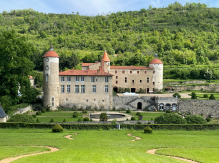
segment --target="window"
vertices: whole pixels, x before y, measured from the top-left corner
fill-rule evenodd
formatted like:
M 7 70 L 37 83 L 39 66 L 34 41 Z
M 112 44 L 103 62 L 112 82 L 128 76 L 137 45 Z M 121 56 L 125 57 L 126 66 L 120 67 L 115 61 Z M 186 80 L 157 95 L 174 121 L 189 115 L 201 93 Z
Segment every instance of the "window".
M 52 98 L 52 106 L 54 106 L 54 98 Z
M 118 81 L 116 81 L 116 84 L 118 84 Z
M 105 82 L 108 82 L 108 77 L 105 77 Z
M 96 92 L 96 85 L 92 85 L 92 92 Z
M 64 93 L 64 85 L 61 85 L 61 93 Z
M 84 76 L 81 77 L 81 82 L 84 82 Z
M 105 85 L 105 92 L 108 93 L 108 85 Z
M 104 102 L 104 100 L 101 101 Z
M 155 71 L 153 71 L 153 74 L 155 74 Z
M 147 77 L 147 83 L 149 83 L 149 77 Z
M 70 85 L 67 85 L 67 93 L 70 93 Z
M 62 83 L 63 81 L 64 83 L 65 79 L 62 75 L 61 80 Z
M 71 81 L 71 77 L 67 77 L 67 81 L 70 82 Z
M 68 101 L 68 98 L 66 98 L 66 101 Z
M 76 80 L 74 81 L 79 82 L 79 76 L 76 76 Z
M 123 73 L 125 73 L 124 69 L 122 72 Z
M 130 74 L 132 74 L 132 71 L 130 71 Z
M 81 85 L 81 93 L 85 93 L 85 85 Z
M 75 93 L 79 93 L 79 85 L 75 85 Z
M 145 75 L 147 72 L 148 71 L 145 71 Z
M 137 74 L 139 74 L 139 71 L 137 71 Z
M 116 76 L 116 79 L 118 79 L 118 76 Z
M 91 77 L 91 82 L 95 82 L 95 78 L 93 77 Z
M 153 82 L 153 85 L 155 85 L 155 82 Z
M 88 99 L 85 101 L 88 102 Z
M 142 80 L 140 80 L 140 83 L 142 83 Z
M 50 69 L 48 68 L 50 67 L 46 66 L 46 70 Z
M 125 77 L 125 83 L 127 83 L 127 77 Z
M 46 81 L 48 84 L 48 74 L 46 74 Z
M 49 60 L 49 58 L 46 58 L 46 62 L 50 61 Z
M 117 71 L 114 72 L 117 73 Z
M 134 83 L 134 80 L 132 80 L 132 83 Z

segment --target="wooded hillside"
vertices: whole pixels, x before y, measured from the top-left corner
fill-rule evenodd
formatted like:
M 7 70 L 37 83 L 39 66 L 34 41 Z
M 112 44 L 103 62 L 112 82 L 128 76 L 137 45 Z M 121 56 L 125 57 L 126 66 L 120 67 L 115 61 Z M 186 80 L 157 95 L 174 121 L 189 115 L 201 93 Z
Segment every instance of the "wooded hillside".
M 219 25 L 219 8 L 208 8 L 206 4 L 194 3 L 188 3 L 184 6 L 177 2 L 165 8 L 154 8 L 142 9 L 138 11 L 118 12 L 105 15 L 89 16 L 84 16 L 77 14 L 48 14 L 40 13 L 31 9 L 25 10 L 15 10 L 8 12 L 5 11 L 0 14 L 0 30 L 16 30 L 20 35 L 24 35 L 35 47 L 35 53 L 31 58 L 35 65 L 35 70 L 42 70 L 42 55 L 48 50 L 51 43 L 55 50 L 60 56 L 60 69 L 76 67 L 81 62 L 93 62 L 100 59 L 105 49 L 110 56 L 111 63 L 117 65 L 148 65 L 149 61 L 153 58 L 155 53 L 158 53 L 159 57 L 163 62 L 166 67 L 168 67 L 169 76 L 164 76 L 167 78 L 190 78 L 194 76 L 191 71 L 196 74 L 195 78 L 199 78 L 204 77 L 194 72 L 203 70 L 203 74 L 210 70 L 213 74 L 213 79 L 219 79 L 219 73 L 217 69 L 219 54 L 219 39 L 218 35 Z M 175 65 L 178 67 L 184 67 L 183 74 L 186 70 L 187 75 L 177 76 L 177 71 L 182 71 L 170 67 Z M 118 54 L 118 57 L 114 57 L 114 54 Z M 208 65 L 206 66 L 195 66 L 197 65 Z

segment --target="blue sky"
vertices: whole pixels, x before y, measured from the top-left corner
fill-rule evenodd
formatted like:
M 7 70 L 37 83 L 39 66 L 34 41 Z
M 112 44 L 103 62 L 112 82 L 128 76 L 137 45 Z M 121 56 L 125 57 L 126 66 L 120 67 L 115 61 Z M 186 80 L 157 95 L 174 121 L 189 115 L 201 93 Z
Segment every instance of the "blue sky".
M 115 12 L 122 11 L 126 11 L 139 10 L 143 8 L 147 9 L 150 4 L 153 7 L 164 7 L 168 6 L 169 3 L 173 3 L 177 0 L 0 0 L 0 12 L 13 10 L 14 9 L 26 9 L 31 8 L 40 12 L 47 13 L 61 13 L 70 14 L 73 12 L 79 12 L 80 15 L 89 15 L 93 16 L 99 14 L 103 15 Z M 183 5 L 187 2 L 194 2 L 198 3 L 198 2 L 207 4 L 210 7 L 219 7 L 219 0 L 179 0 L 177 1 Z

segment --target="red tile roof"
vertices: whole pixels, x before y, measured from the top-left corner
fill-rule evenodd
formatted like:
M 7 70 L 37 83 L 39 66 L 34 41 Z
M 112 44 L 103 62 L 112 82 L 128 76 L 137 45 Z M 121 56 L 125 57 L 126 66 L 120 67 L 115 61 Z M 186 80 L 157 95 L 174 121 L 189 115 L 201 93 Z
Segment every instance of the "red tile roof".
M 105 51 L 102 58 L 103 61 L 109 62 L 110 60 L 106 51 L 105 49 Z
M 83 76 L 114 76 L 111 74 L 103 71 L 95 70 L 66 70 L 68 71 L 60 72 L 59 75 L 61 76 L 65 76 L 63 75 L 70 76 L 80 76 L 78 75 Z
M 156 58 L 152 60 L 151 61 L 149 64 L 163 64 L 162 61 Z
M 152 68 L 144 66 L 110 66 L 110 69 L 126 69 L 139 70 L 143 70 L 147 69 L 148 70 L 152 70 Z
M 99 63 L 100 62 L 96 62 L 94 63 L 82 63 L 82 67 L 87 67 L 91 65 Z
M 29 76 L 29 79 L 34 79 L 33 76 Z
M 43 57 L 58 57 L 59 58 L 58 54 L 54 51 L 52 50 L 51 50 L 46 53 L 45 54 Z

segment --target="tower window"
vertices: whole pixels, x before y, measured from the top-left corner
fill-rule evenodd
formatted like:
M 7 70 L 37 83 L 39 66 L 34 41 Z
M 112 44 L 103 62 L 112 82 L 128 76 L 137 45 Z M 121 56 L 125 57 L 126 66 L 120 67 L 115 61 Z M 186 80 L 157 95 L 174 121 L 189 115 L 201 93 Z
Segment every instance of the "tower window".
M 46 70 L 50 69 L 48 68 L 50 67 L 46 66 Z
M 46 62 L 50 61 L 49 60 L 49 58 L 46 58 Z
M 116 84 L 118 84 L 118 81 L 116 81 Z
M 149 83 L 149 77 L 147 77 L 147 83 Z
M 54 106 L 54 98 L 52 98 L 52 106 Z
M 132 71 L 130 71 L 130 74 L 132 74 Z
M 140 83 L 142 83 L 142 80 L 140 80 Z
M 155 85 L 155 82 L 153 82 L 153 85 Z
M 116 79 L 118 79 L 118 76 L 116 76 Z
M 122 73 L 124 74 L 125 72 L 123 69 Z
M 114 72 L 117 73 L 117 71 Z
M 134 83 L 134 80 L 132 80 L 132 83 Z
M 48 74 L 46 74 L 46 81 L 48 84 Z
M 148 71 L 145 71 L 145 75 L 147 72 Z
M 155 74 L 155 71 L 153 71 L 153 74 Z
M 125 77 L 125 83 L 127 83 L 127 77 Z
M 137 71 L 137 74 L 139 74 L 139 71 Z

